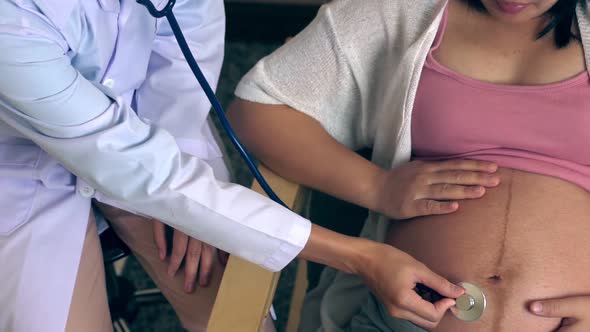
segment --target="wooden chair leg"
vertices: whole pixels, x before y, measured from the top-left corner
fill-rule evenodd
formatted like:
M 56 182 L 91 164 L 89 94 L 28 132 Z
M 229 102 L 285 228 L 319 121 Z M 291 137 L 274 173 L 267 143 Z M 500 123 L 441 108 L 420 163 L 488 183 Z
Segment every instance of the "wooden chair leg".
M 307 261 L 300 259 L 298 260 L 297 269 L 295 283 L 293 288 L 293 292 L 290 307 L 286 330 L 286 332 L 296 332 L 299 326 L 301 316 L 301 312 L 307 288 L 308 288 L 307 269 Z
M 268 316 L 269 310 L 280 274 L 268 271 L 234 256 L 231 256 L 228 262 L 208 326 L 207 332 L 231 332 L 235 331 L 254 332 L 261 331 L 264 321 Z

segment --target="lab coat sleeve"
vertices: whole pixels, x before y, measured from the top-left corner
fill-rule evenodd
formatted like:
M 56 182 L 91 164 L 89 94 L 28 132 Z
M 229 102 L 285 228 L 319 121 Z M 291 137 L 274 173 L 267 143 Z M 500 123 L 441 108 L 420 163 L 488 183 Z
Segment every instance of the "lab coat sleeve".
M 146 79 L 135 93 L 136 110 L 141 118 L 149 119 L 172 134 L 176 139 L 182 151 L 207 159 L 220 158 L 221 153 L 209 131 L 206 119 L 211 107 L 210 103 L 189 67 L 180 49 L 166 18 L 159 18 Z M 202 1 L 178 0 L 173 11 L 189 46 L 212 89 L 216 89 L 224 56 L 225 16 L 223 0 L 206 0 Z
M 140 119 L 131 108 L 105 88 L 91 83 L 72 67 L 63 45 L 48 37 L 49 32 L 3 25 L 0 21 L 0 119 L 36 143 L 76 175 L 110 198 L 124 202 L 127 208 L 155 218 L 191 236 L 271 270 L 280 270 L 300 252 L 307 241 L 311 227 L 309 222 L 266 198 L 243 187 L 217 181 L 214 177 L 211 169 L 205 162 L 181 152 L 172 135 L 163 129 Z

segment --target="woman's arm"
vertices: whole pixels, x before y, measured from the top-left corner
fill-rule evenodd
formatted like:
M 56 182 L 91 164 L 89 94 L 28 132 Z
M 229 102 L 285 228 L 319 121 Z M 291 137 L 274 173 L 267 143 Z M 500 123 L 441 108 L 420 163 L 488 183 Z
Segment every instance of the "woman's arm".
M 261 160 L 270 168 L 290 180 L 321 191 L 358 205 L 375 210 L 376 206 L 375 188 L 386 171 L 355 153 L 332 138 L 316 120 L 309 116 L 284 105 L 267 105 L 238 99 L 228 108 L 228 118 L 241 140 L 255 156 Z
M 385 170 L 363 158 L 335 140 L 314 118 L 284 105 L 268 105 L 237 99 L 228 110 L 228 116 L 236 132 L 251 152 L 277 173 L 294 181 L 396 219 L 405 219 L 422 215 L 450 213 L 457 210 L 458 206 L 457 200 L 481 197 L 485 192 L 485 187 L 493 187 L 499 183 L 499 178 L 493 174 L 497 168 L 494 163 L 464 160 L 447 161 L 434 163 L 412 162 L 392 170 Z

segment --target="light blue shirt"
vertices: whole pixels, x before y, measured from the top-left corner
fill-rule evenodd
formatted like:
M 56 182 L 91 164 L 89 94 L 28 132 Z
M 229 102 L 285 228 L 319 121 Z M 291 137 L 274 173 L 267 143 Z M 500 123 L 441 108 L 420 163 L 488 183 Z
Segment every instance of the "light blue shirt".
M 311 227 L 308 221 L 248 189 L 216 180 L 211 169 L 203 160 L 222 156 L 206 121 L 210 105 L 191 73 L 165 20 L 152 18 L 144 7 L 131 0 L 45 0 L 0 0 L 0 176 L 37 176 L 48 173 L 41 168 L 48 167 L 38 155 L 47 154 L 85 182 L 80 194 L 110 202 L 137 213 L 153 217 L 198 239 L 271 270 L 279 270 L 297 255 L 306 243 Z M 195 1 L 178 0 L 174 11 L 191 47 L 210 82 L 216 84 L 223 57 L 224 13 L 222 0 Z M 26 163 L 28 167 L 18 166 L 15 160 Z

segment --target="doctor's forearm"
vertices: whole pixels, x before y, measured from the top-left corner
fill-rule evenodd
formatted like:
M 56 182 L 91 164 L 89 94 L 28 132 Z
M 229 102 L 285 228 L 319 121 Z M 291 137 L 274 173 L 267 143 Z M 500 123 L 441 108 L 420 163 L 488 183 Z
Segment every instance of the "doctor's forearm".
M 312 225 L 311 233 L 308 242 L 298 257 L 329 266 L 346 273 L 361 274 L 365 272 L 363 267 L 371 260 L 375 257 L 380 248 L 383 244 L 367 240 L 362 238 L 346 236 L 329 230 L 317 225 Z

